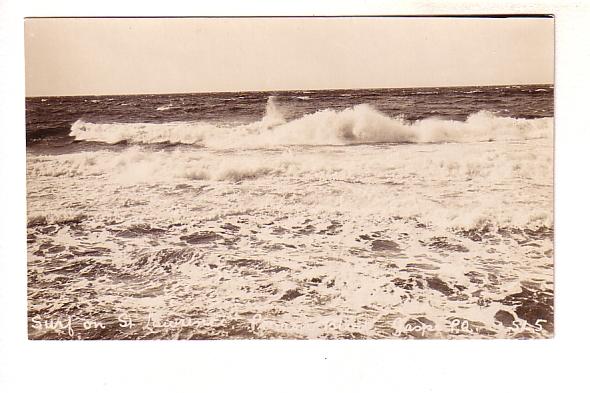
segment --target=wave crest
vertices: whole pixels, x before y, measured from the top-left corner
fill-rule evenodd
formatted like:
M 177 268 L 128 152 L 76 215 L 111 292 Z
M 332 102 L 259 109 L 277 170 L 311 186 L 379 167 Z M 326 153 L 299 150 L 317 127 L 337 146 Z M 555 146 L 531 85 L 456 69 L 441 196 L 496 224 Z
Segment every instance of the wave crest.
M 252 123 L 236 125 L 218 124 L 203 122 L 139 123 L 91 123 L 80 119 L 72 125 L 70 135 L 80 140 L 114 144 L 124 142 L 143 144 L 165 143 L 198 145 L 217 149 L 238 148 L 259 148 L 286 145 L 342 145 L 368 143 L 390 143 L 475 142 L 497 140 L 521 140 L 543 138 L 551 138 L 553 118 L 522 119 L 503 117 L 484 111 L 472 114 L 464 121 L 430 118 L 409 122 L 400 117 L 389 117 L 366 103 L 338 111 L 330 109 L 318 111 L 287 122 L 273 98 L 269 96 L 264 117 L 260 120 Z

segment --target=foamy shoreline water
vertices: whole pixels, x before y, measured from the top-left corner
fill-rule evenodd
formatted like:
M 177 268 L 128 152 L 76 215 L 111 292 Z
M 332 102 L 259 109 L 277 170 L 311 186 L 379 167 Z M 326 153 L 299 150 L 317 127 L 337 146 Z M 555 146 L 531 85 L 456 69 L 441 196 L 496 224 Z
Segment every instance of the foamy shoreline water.
M 32 317 L 48 320 L 71 315 L 76 319 L 105 320 L 111 328 L 79 330 L 77 338 L 356 338 L 551 337 L 553 296 L 552 145 L 550 138 L 529 140 L 434 144 L 392 144 L 337 146 L 290 146 L 225 153 L 212 149 L 177 148 L 162 150 L 133 146 L 120 151 L 104 150 L 48 156 L 30 154 L 28 158 L 29 313 L 31 338 L 73 338 L 53 329 L 34 329 Z M 164 318 L 191 318 L 198 323 L 190 327 L 151 330 L 118 328 L 116 317 L 122 313 L 140 319 L 151 313 Z M 260 329 L 250 329 L 255 314 L 264 322 Z M 449 330 L 455 320 L 471 329 Z

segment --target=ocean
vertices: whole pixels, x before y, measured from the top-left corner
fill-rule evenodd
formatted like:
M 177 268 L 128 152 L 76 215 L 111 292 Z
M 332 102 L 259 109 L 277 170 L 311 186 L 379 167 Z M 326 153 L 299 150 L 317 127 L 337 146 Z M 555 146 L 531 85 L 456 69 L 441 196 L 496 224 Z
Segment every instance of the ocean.
M 545 338 L 553 336 L 553 85 L 512 86 L 461 87 L 56 97 L 26 98 L 28 291 L 29 338 L 34 339 L 194 339 L 293 338 L 297 339 L 430 338 Z

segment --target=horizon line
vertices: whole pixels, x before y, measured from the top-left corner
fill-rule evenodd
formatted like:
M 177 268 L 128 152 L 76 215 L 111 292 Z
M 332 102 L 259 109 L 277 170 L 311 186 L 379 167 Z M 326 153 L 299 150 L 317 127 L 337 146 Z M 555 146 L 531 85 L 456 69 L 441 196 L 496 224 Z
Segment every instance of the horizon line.
M 547 82 L 543 83 L 520 83 L 502 84 L 480 85 L 452 85 L 430 86 L 385 87 L 335 88 L 287 89 L 244 90 L 219 91 L 181 92 L 157 92 L 135 93 L 94 94 L 76 94 L 54 95 L 25 95 L 25 98 L 65 97 L 95 97 L 118 96 L 132 96 L 155 95 L 176 95 L 199 94 L 216 94 L 239 93 L 253 93 L 276 92 L 290 92 L 313 91 L 333 91 L 356 90 L 385 90 L 408 89 L 426 89 L 449 88 L 485 87 L 527 86 L 554 86 L 554 82 Z

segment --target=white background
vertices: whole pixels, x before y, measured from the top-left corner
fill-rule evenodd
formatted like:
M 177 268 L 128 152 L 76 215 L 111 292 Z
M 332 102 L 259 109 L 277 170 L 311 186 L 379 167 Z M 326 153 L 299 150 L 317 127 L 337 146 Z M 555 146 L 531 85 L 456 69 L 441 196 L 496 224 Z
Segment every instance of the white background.
M 582 391 L 588 387 L 586 353 L 590 326 L 588 318 L 588 251 L 588 162 L 590 142 L 588 126 L 590 51 L 590 7 L 582 1 L 420 1 L 292 1 L 209 1 L 202 4 L 168 0 L 155 3 L 114 0 L 90 2 L 74 1 L 34 1 L 0 0 L 0 369 L 0 390 L 4 392 L 42 391 L 46 392 L 229 391 L 322 391 L 331 392 L 384 390 L 406 392 L 519 392 Z M 26 336 L 26 222 L 23 16 L 33 16 L 300 15 L 453 14 L 552 13 L 556 15 L 556 206 L 555 211 L 556 337 L 551 340 L 511 341 L 506 340 L 424 341 L 324 341 L 28 342 Z

